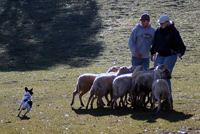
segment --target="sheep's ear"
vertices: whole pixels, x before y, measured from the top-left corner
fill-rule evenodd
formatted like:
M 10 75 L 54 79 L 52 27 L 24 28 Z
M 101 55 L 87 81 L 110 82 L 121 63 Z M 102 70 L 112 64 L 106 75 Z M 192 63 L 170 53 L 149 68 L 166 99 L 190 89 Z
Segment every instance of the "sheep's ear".
M 136 68 L 136 66 L 131 66 L 131 70 L 132 68 L 133 72 Z
M 28 90 L 28 88 L 26 86 L 25 89 L 26 93 Z

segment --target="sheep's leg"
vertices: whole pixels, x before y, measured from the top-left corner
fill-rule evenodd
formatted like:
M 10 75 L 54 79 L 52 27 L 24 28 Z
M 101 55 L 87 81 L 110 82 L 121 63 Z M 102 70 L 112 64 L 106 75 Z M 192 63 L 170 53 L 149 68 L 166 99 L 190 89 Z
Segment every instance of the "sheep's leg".
M 131 93 L 129 93 L 130 103 L 131 103 L 131 107 L 133 107 L 134 99 L 133 94 Z
M 105 98 L 107 102 L 107 106 L 110 106 L 111 101 L 109 101 L 108 97 L 108 93 L 107 95 L 106 93 Z M 101 102 L 105 105 L 103 101 Z
M 102 100 L 103 96 L 101 94 L 98 99 L 100 107 L 103 107 L 104 105 Z
M 114 100 L 115 99 L 111 100 L 110 107 L 112 110 L 113 108 L 113 106 Z
M 137 93 L 134 93 L 133 97 L 134 101 L 133 103 L 135 103 L 133 105 L 135 109 L 136 107 L 137 95 Z
M 161 105 L 161 99 L 160 98 L 156 99 L 158 100 L 158 106 L 156 114 L 157 113 L 160 111 Z
M 93 109 L 93 103 L 94 101 L 97 97 L 96 96 L 92 98 L 91 105 L 91 109 Z
M 171 96 L 170 98 L 171 102 L 171 107 L 173 111 L 173 100 Z
M 124 105 L 126 103 L 127 106 L 128 104 L 127 95 L 128 93 L 125 94 Z
M 87 110 L 88 108 L 88 106 L 90 101 L 93 96 L 94 95 L 90 95 L 89 100 L 88 98 L 88 102 L 86 108 Z
M 123 100 L 120 96 L 119 106 L 120 108 Z M 115 99 L 116 103 L 117 103 L 117 99 L 119 99 L 115 97 Z M 116 105 L 117 108 L 117 104 Z
M 81 94 L 79 95 L 79 99 L 82 106 L 84 106 L 82 99 L 82 96 L 86 93 L 88 92 L 82 90 Z
M 152 97 L 153 99 L 152 106 L 151 109 L 152 107 L 152 112 L 155 108 L 155 104 L 156 100 L 154 95 Z
M 114 105 L 116 106 L 114 106 L 116 110 L 117 106 L 117 98 L 115 96 L 114 101 Z
M 114 99 L 112 99 L 110 104 L 110 108 L 114 109 L 115 108 L 114 104 L 115 106 L 115 97 L 112 98 Z
M 112 98 L 113 100 L 113 90 L 110 91 L 110 96 L 111 100 L 109 102 L 109 106 L 111 103 Z
M 169 94 L 168 98 L 168 102 L 170 107 L 170 112 L 171 112 L 173 108 L 172 107 L 171 98 Z
M 120 98 L 122 101 L 121 100 L 122 107 L 125 107 L 125 102 L 124 104 L 125 100 L 123 102 L 123 97 L 125 96 L 121 96 Z
M 152 92 L 150 92 L 150 97 L 151 109 L 153 106 L 152 98 L 153 100 L 152 96 L 153 98 L 152 93 Z
M 137 97 L 138 97 L 137 104 L 139 104 L 144 101 L 143 100 L 145 96 L 145 95 L 142 94 L 144 93 L 140 93 Z
M 76 89 L 73 93 L 72 101 L 70 105 L 72 106 L 74 103 L 75 96 L 78 92 L 78 86 L 77 84 Z
M 126 100 L 126 103 L 129 104 L 131 103 L 131 99 L 130 94 Z
M 146 102 L 145 104 L 146 96 L 146 92 L 143 98 L 143 103 L 144 113 L 146 110 Z
M 145 108 L 149 102 L 150 99 L 149 94 L 150 93 L 145 93 L 145 96 L 147 96 L 147 102 L 145 104 Z

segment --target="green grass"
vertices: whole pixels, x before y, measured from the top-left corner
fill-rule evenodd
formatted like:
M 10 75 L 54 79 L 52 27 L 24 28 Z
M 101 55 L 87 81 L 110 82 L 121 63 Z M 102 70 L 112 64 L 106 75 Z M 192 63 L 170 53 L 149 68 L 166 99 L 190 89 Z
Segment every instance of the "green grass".
M 1 0 L 0 11 L 0 92 L 0 133 L 104 133 L 180 133 L 181 131 L 189 133 L 199 133 L 200 129 L 199 125 L 200 119 L 200 93 L 199 89 L 200 45 L 200 32 L 199 21 L 200 17 L 199 10 L 200 2 L 193 0 L 168 0 L 164 1 L 160 0 L 128 0 L 124 1 L 114 0 L 81 0 L 68 1 L 64 0 L 31 0 L 27 1 L 13 0 Z M 153 27 L 157 28 L 158 26 L 156 22 L 162 14 L 167 13 L 174 22 L 181 35 L 186 46 L 187 50 L 182 60 L 178 59 L 172 75 L 172 81 L 174 104 L 174 112 L 169 114 L 167 110 L 161 114 L 157 115 L 149 110 L 145 113 L 141 107 L 137 109 L 119 109 L 113 110 L 108 108 L 102 109 L 97 109 L 95 105 L 93 110 L 86 110 L 85 107 L 80 108 L 80 103 L 77 95 L 73 107 L 70 106 L 72 95 L 79 75 L 85 73 L 99 73 L 106 72 L 109 67 L 115 65 L 130 65 L 131 55 L 127 44 L 131 30 L 139 21 L 140 15 L 145 12 L 151 15 L 151 23 Z M 33 109 L 28 113 L 26 118 L 17 118 L 18 106 L 24 94 L 24 87 L 32 88 L 35 94 L 32 96 L 33 102 Z M 83 98 L 85 106 L 89 96 L 88 92 Z

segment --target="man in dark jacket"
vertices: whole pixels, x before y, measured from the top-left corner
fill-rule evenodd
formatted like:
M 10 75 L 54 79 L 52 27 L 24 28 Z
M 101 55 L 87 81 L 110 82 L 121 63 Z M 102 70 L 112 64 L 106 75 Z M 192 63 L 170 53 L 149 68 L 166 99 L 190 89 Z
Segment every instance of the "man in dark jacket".
M 158 65 L 159 64 L 164 64 L 168 66 L 172 74 L 173 68 L 174 67 L 177 60 L 177 56 L 180 58 L 184 55 L 186 48 L 182 40 L 178 30 L 175 28 L 174 24 L 169 18 L 167 15 L 162 15 L 158 21 L 156 22 L 160 23 L 160 27 L 156 30 L 154 37 L 152 46 L 151 51 L 151 61 L 154 61 L 154 67 Z M 169 84 L 171 97 L 172 97 L 171 83 L 169 79 L 167 80 L 168 84 Z M 154 55 L 157 53 L 157 56 Z

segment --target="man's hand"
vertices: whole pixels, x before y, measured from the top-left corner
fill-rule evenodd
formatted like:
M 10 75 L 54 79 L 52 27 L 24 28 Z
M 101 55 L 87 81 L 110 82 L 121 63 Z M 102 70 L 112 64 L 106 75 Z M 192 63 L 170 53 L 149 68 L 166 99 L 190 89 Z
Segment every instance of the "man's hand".
M 143 56 L 139 53 L 136 53 L 134 56 L 139 59 Z
M 150 58 L 152 59 L 150 60 L 154 62 L 155 60 L 155 56 L 153 55 L 152 54 Z
M 182 59 L 182 55 L 179 53 L 176 55 L 181 59 Z

